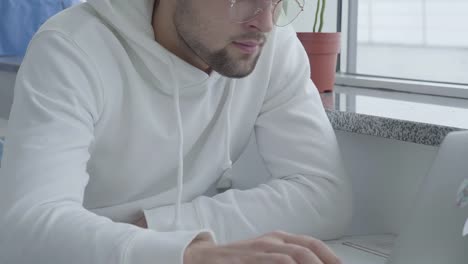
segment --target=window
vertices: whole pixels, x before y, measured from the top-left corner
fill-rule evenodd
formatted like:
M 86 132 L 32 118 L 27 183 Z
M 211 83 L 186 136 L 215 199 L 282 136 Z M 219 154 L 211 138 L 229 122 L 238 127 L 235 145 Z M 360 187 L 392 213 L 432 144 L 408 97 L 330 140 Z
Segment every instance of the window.
M 350 82 L 361 83 L 367 80 L 374 80 L 373 84 L 388 89 L 407 90 L 414 92 L 434 94 L 468 98 L 468 33 L 468 1 L 464 0 L 352 0 L 343 2 L 343 21 L 347 22 L 343 31 L 347 31 L 347 42 L 342 54 L 341 72 L 345 73 L 347 77 L 339 78 L 337 83 L 344 84 Z

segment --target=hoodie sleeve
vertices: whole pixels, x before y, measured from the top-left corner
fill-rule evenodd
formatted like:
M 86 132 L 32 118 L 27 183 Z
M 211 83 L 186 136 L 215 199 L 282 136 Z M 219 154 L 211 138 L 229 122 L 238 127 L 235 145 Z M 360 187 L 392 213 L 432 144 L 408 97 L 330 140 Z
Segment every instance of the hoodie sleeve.
M 310 78 L 310 69 L 306 54 L 294 31 L 285 29 L 276 44 L 276 50 L 271 63 L 278 66 L 272 69 L 269 87 L 255 125 L 255 133 L 259 151 L 272 177 L 272 181 L 249 190 L 230 190 L 212 197 L 200 197 L 182 206 L 184 218 L 182 226 L 187 229 L 205 227 L 213 230 L 219 243 L 225 243 L 253 237 L 276 230 L 282 230 L 293 233 L 310 235 L 320 239 L 332 239 L 343 235 L 349 222 L 352 210 L 350 184 L 344 172 L 340 153 L 334 132 L 323 108 L 319 95 Z M 167 224 L 164 215 L 170 211 L 169 207 L 163 207 L 145 212 L 150 227 L 158 228 Z
M 84 191 L 89 179 L 85 168 L 90 155 L 88 150 L 93 141 L 93 133 L 94 125 L 99 117 L 103 102 L 99 77 L 86 54 L 63 34 L 52 31 L 43 31 L 37 35 L 32 42 L 17 77 L 14 101 L 10 117 L 0 181 L 0 263 L 75 264 L 129 264 L 182 263 L 184 249 L 196 236 L 211 239 L 210 233 L 199 230 L 161 233 L 151 230 L 145 230 L 129 224 L 117 223 L 86 210 L 83 206 Z

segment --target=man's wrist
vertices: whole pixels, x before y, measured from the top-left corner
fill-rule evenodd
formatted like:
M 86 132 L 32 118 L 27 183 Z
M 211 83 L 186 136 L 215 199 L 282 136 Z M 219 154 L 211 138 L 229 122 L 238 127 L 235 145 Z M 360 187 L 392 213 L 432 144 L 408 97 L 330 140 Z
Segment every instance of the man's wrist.
M 207 250 L 216 246 L 216 244 L 212 237 L 208 234 L 206 233 L 202 233 L 196 237 L 187 247 L 184 252 L 184 257 L 183 264 L 191 264 L 202 263 L 202 258 L 200 257 L 205 255 Z

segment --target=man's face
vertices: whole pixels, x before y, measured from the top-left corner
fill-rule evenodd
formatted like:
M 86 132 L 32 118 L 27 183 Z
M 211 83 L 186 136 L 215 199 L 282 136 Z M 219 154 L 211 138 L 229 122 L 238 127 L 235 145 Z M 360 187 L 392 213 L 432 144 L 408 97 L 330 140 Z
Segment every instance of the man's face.
M 272 29 L 271 14 L 263 13 L 254 20 L 247 23 L 237 23 L 230 21 L 229 14 L 230 2 L 227 0 L 177 0 L 176 13 L 175 11 L 174 22 L 178 37 L 182 44 L 186 46 L 194 56 L 198 56 L 203 61 L 212 69 L 223 75 L 228 77 L 239 78 L 249 75 L 254 69 L 266 40 L 267 34 Z

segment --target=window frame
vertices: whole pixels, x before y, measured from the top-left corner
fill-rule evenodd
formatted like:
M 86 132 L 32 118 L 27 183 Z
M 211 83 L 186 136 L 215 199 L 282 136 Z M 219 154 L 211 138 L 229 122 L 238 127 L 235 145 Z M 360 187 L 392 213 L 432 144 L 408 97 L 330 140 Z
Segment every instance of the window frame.
M 357 63 L 357 56 L 358 12 L 358 0 L 350 0 L 348 1 L 338 0 L 337 21 L 338 26 L 337 31 L 342 33 L 342 47 L 337 66 L 336 85 L 388 90 L 440 96 L 460 98 L 468 99 L 468 84 L 463 84 L 444 82 L 429 81 L 391 77 L 366 75 L 357 73 L 356 67 Z

